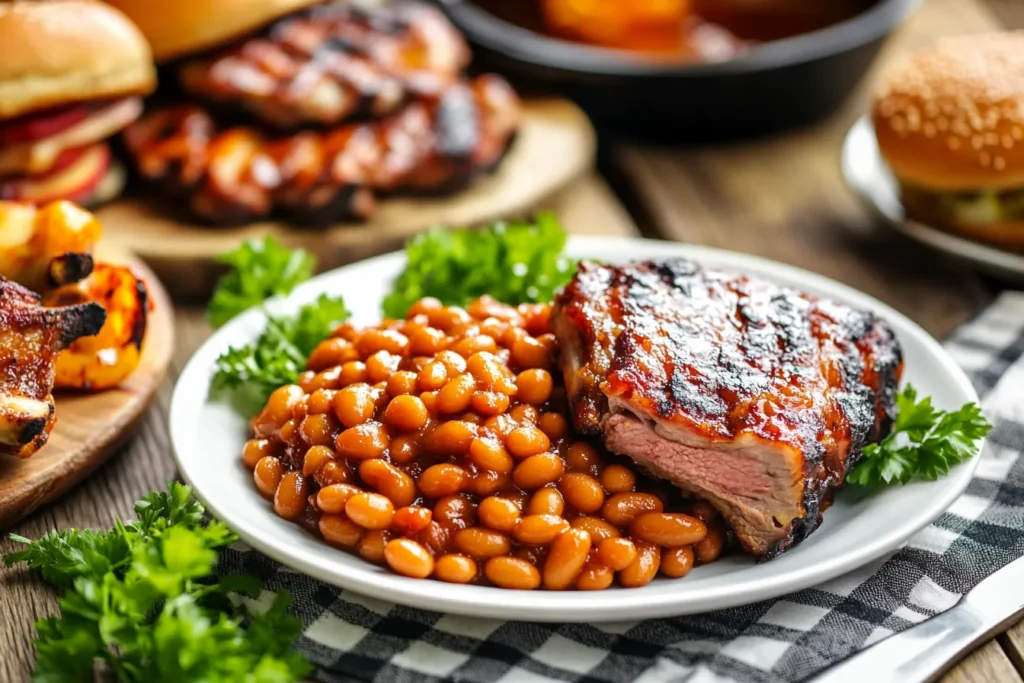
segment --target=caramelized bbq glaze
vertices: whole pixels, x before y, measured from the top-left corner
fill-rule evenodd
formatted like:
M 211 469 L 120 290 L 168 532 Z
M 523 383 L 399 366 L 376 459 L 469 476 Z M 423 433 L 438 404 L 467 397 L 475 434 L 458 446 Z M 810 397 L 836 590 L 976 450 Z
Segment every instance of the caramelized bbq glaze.
M 315 6 L 276 22 L 258 36 L 243 41 L 208 56 L 186 62 L 178 71 L 183 87 L 192 95 L 218 104 L 244 108 L 267 123 L 284 128 L 313 124 L 333 126 L 358 115 L 380 117 L 394 112 L 413 98 L 436 94 L 458 79 L 469 60 L 469 49 L 464 39 L 436 7 L 414 2 L 398 2 L 387 8 L 362 7 L 339 3 Z
M 563 364 L 577 428 L 585 434 L 601 435 L 612 413 L 634 414 L 664 438 L 708 451 L 735 446 L 768 449 L 786 463 L 797 457 L 801 465 L 804 512 L 783 548 L 815 528 L 835 486 L 840 485 L 865 445 L 887 434 L 894 416 L 894 393 L 902 368 L 901 351 L 890 328 L 874 315 L 751 277 L 708 270 L 686 260 L 668 260 L 616 266 L 582 263 L 578 274 L 557 299 L 552 322 L 563 348 Z
M 326 131 L 306 131 L 291 135 L 273 135 L 249 126 L 222 126 L 208 111 L 187 103 L 154 108 L 126 131 L 124 141 L 142 176 L 189 195 L 193 212 L 215 223 L 242 222 L 280 212 L 306 222 L 320 223 L 349 218 L 365 219 L 375 210 L 374 193 L 399 191 L 438 192 L 459 187 L 499 164 L 520 123 L 520 101 L 509 85 L 498 76 L 483 75 L 469 83 L 453 82 L 436 95 L 412 102 L 387 118 L 363 123 L 348 123 Z

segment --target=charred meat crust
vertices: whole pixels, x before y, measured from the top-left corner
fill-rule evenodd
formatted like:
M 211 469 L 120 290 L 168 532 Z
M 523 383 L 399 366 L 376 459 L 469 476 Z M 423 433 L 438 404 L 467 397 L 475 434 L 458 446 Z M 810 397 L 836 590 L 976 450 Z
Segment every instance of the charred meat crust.
M 169 191 L 190 196 L 191 211 L 215 224 L 231 224 L 279 213 L 310 224 L 368 218 L 375 208 L 374 195 L 393 193 L 434 193 L 462 187 L 474 178 L 497 167 L 505 155 L 520 125 L 521 103 L 507 82 L 497 76 L 483 75 L 470 82 L 455 82 L 443 88 L 433 97 L 418 99 L 386 118 L 369 122 L 347 124 L 328 131 L 307 131 L 287 136 L 274 136 L 250 127 L 222 125 L 212 113 L 196 105 L 184 104 L 153 108 L 125 132 L 125 144 L 141 175 L 164 185 Z
M 216 105 L 243 109 L 272 126 L 289 129 L 314 125 L 330 127 L 358 118 L 377 118 L 389 115 L 415 99 L 433 96 L 456 79 L 469 62 L 469 48 L 463 36 L 436 7 L 420 2 L 397 1 L 382 7 L 360 7 L 349 2 L 318 5 L 281 18 L 256 36 L 250 36 L 210 55 L 186 61 L 179 69 L 179 80 L 188 94 Z
M 97 303 L 87 303 L 55 308 L 43 307 L 39 295 L 11 281 L 0 278 L 0 453 L 28 457 L 44 445 L 56 420 L 52 395 L 58 354 L 79 338 L 97 334 L 105 323 L 106 311 Z
M 748 550 L 767 560 L 809 535 L 818 525 L 835 489 L 860 456 L 863 446 L 888 434 L 894 415 L 894 395 L 902 367 L 901 351 L 890 328 L 874 315 L 751 277 L 713 271 L 686 260 L 661 260 L 617 266 L 582 263 L 576 277 L 557 298 L 551 321 L 562 348 L 562 365 L 576 426 L 584 435 L 605 436 L 609 415 L 632 414 L 657 432 L 657 438 L 686 445 L 689 453 L 710 456 L 741 445 L 787 464 L 796 453 L 800 461 L 792 463 L 792 513 L 756 538 L 737 534 Z M 630 444 L 616 443 L 619 451 L 645 464 Z M 686 490 L 686 477 L 669 477 Z
M 58 287 L 81 281 L 88 277 L 94 269 L 94 260 L 91 254 L 85 253 L 68 252 L 54 258 L 49 265 L 48 279 L 50 287 Z

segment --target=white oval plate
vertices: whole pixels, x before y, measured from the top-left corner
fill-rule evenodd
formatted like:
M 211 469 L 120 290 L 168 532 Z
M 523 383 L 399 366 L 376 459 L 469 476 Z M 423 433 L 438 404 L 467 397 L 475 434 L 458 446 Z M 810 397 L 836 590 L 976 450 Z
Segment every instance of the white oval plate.
M 684 580 L 659 579 L 640 589 L 614 589 L 598 592 L 516 592 L 488 587 L 455 585 L 401 577 L 334 548 L 274 514 L 269 503 L 258 494 L 240 456 L 248 431 L 247 421 L 224 404 L 207 400 L 208 389 L 217 356 L 229 347 L 251 342 L 262 327 L 264 315 L 255 309 L 241 315 L 214 334 L 196 353 L 181 375 L 173 395 L 170 418 L 171 438 L 181 472 L 210 510 L 256 549 L 295 569 L 338 586 L 410 606 L 462 615 L 556 622 L 612 621 L 686 614 L 742 605 L 799 590 L 848 572 L 891 551 L 938 516 L 966 488 L 977 462 L 962 464 L 940 481 L 916 483 L 870 495 L 855 490 L 841 491 L 819 530 L 798 546 L 773 561 L 758 565 L 746 556 L 731 556 L 691 572 Z M 897 333 L 906 357 L 905 378 L 942 408 L 953 408 L 978 399 L 968 379 L 934 339 L 904 316 L 871 297 L 820 276 L 755 257 L 701 247 L 645 240 L 573 238 L 568 247 L 570 255 L 613 261 L 687 256 L 709 265 L 762 275 L 784 284 L 872 310 L 887 319 Z M 373 323 L 380 319 L 380 301 L 404 263 L 402 254 L 390 254 L 328 272 L 297 288 L 286 301 L 274 303 L 290 309 L 325 292 L 344 296 L 358 323 Z
M 871 121 L 864 117 L 857 121 L 848 133 L 842 148 L 841 169 L 847 183 L 876 214 L 905 235 L 958 259 L 972 264 L 980 270 L 1002 277 L 1018 281 L 1024 280 L 1024 256 L 981 243 L 973 241 L 908 218 L 899 197 L 899 185 L 880 153 Z

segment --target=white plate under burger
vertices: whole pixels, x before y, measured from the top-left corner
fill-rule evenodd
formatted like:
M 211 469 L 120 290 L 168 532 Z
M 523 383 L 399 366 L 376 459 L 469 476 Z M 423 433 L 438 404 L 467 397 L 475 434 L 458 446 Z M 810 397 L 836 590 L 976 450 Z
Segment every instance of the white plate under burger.
M 947 477 L 871 493 L 852 487 L 840 489 L 820 528 L 804 541 L 770 562 L 759 564 L 746 555 L 727 555 L 678 579 L 658 578 L 642 588 L 616 588 L 593 592 L 516 591 L 403 577 L 335 548 L 275 514 L 270 503 L 258 493 L 240 455 L 248 436 L 248 421 L 224 403 L 209 400 L 208 393 L 216 358 L 229 347 L 251 343 L 263 328 L 264 314 L 251 309 L 220 329 L 197 351 L 179 378 L 172 401 L 170 423 L 172 441 L 180 471 L 212 513 L 256 549 L 290 567 L 327 582 L 371 596 L 414 607 L 462 615 L 559 622 L 611 621 L 680 615 L 738 606 L 800 590 L 846 573 L 893 550 L 933 520 L 966 489 L 978 459 L 956 466 Z M 909 382 L 941 408 L 953 409 L 978 398 L 967 378 L 937 341 L 905 316 L 869 296 L 818 275 L 759 258 L 709 248 L 636 239 L 571 238 L 567 251 L 572 256 L 613 262 L 682 256 L 712 267 L 759 275 L 798 289 L 873 311 L 888 321 L 897 335 L 905 354 L 904 382 Z M 289 310 L 322 294 L 343 295 L 356 323 L 369 324 L 380 321 L 380 302 L 404 264 L 404 256 L 397 252 L 328 272 L 297 288 L 286 300 L 274 302 L 274 310 Z
M 1017 281 L 1024 281 L 1024 254 L 1015 253 L 971 240 L 926 224 L 908 217 L 900 200 L 899 184 L 881 155 L 871 121 L 865 117 L 857 121 L 847 135 L 842 148 L 841 169 L 847 183 L 876 214 L 905 235 L 960 260 L 970 263 L 982 271 Z

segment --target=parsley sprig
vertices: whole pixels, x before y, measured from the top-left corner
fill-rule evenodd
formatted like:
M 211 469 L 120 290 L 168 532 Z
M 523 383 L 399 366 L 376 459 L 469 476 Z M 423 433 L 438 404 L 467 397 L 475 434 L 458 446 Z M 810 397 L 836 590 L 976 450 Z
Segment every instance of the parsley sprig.
M 342 298 L 321 295 L 317 300 L 301 307 L 291 315 L 268 315 L 266 327 L 254 343 L 238 348 L 230 348 L 217 359 L 211 386 L 211 396 L 227 401 L 243 415 L 252 416 L 264 406 L 273 390 L 283 385 L 295 382 L 305 367 L 307 359 L 319 342 L 328 337 L 336 326 L 350 316 Z M 212 323 L 229 319 L 235 314 L 254 305 L 262 305 L 266 296 L 287 294 L 298 284 L 310 277 L 316 268 L 312 256 L 303 250 L 289 250 L 268 236 L 261 242 L 250 241 L 242 244 L 237 250 L 223 256 L 221 261 L 234 265 L 234 269 L 222 278 L 211 299 L 208 316 Z
M 982 414 L 980 407 L 972 402 L 955 411 L 947 412 L 934 407 L 929 397 L 919 400 L 915 389 L 909 385 L 896 398 L 898 413 L 891 433 L 883 441 L 864 447 L 862 459 L 848 475 L 846 481 L 863 486 L 878 487 L 896 483 L 905 484 L 915 479 L 933 480 L 948 473 L 950 468 L 973 457 L 978 454 L 978 441 L 988 434 L 992 426 Z
M 288 249 L 272 237 L 268 236 L 261 240 L 246 240 L 235 250 L 218 256 L 218 261 L 229 266 L 230 270 L 219 281 L 214 291 L 207 310 L 207 319 L 214 328 L 220 327 L 238 314 L 252 307 L 261 305 L 265 299 L 278 295 L 287 295 L 296 286 L 312 277 L 315 270 L 315 259 L 308 251 L 301 249 Z
M 260 584 L 255 577 L 231 576 L 216 579 L 213 574 L 218 558 L 217 550 L 236 538 L 220 521 L 203 524 L 204 510 L 187 486 L 172 482 L 166 493 L 151 492 L 136 504 L 137 521 L 116 523 L 110 531 L 74 530 L 52 531 L 36 541 L 12 534 L 11 538 L 27 547 L 3 558 L 7 566 L 22 562 L 40 573 L 43 579 L 63 591 L 60 616 L 37 622 L 35 682 L 40 683 L 74 683 L 93 680 L 95 664 L 100 661 L 115 679 L 124 683 L 159 683 L 163 681 L 207 681 L 211 683 L 285 683 L 299 679 L 312 670 L 291 648 L 301 629 L 300 622 L 284 613 L 291 596 L 281 591 L 267 611 L 252 611 L 237 595 L 259 598 Z
M 413 238 L 406 246 L 407 265 L 393 285 L 393 291 L 383 302 L 384 314 L 392 318 L 403 318 L 411 305 L 423 297 L 432 296 L 449 305 L 464 305 L 473 299 L 486 294 L 508 304 L 551 301 L 555 291 L 568 282 L 576 271 L 576 264 L 563 253 L 567 235 L 553 214 L 540 214 L 534 222 L 497 223 L 481 230 L 449 230 L 438 228 Z

